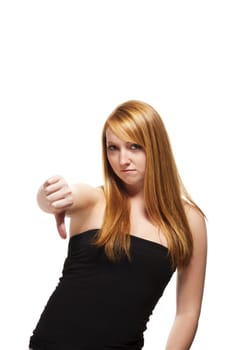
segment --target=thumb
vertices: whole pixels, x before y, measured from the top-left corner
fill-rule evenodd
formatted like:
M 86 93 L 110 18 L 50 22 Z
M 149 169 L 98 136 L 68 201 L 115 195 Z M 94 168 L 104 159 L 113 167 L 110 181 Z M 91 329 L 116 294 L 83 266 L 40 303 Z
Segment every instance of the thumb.
M 59 234 L 61 238 L 66 239 L 67 236 L 65 224 L 65 211 L 58 214 L 55 214 L 55 217 L 57 229 Z

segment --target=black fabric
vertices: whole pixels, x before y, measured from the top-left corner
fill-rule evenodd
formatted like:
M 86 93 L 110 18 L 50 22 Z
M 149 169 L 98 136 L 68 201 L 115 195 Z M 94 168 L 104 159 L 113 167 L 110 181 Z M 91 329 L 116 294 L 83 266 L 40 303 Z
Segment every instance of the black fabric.
M 153 309 L 163 292 L 172 275 L 171 261 L 167 248 L 159 244 L 131 235 L 131 262 L 125 257 L 120 262 L 114 263 L 108 260 L 102 247 L 98 248 L 92 244 L 94 236 L 99 230 L 90 230 L 69 238 L 68 255 L 65 261 L 62 276 L 57 287 L 51 296 L 30 339 L 30 347 L 35 350 L 106 350 L 115 349 L 140 350 L 144 346 L 143 333 Z

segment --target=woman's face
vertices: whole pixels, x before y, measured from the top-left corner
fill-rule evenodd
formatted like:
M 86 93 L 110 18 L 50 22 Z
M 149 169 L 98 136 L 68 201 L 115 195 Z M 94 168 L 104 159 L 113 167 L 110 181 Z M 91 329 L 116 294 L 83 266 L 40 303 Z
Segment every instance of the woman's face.
M 144 180 L 146 168 L 146 155 L 144 150 L 141 146 L 130 141 L 120 139 L 114 134 L 110 128 L 107 128 L 106 133 L 106 137 L 107 157 L 110 164 L 114 172 L 125 184 L 127 189 L 131 191 L 138 191 L 143 190 Z

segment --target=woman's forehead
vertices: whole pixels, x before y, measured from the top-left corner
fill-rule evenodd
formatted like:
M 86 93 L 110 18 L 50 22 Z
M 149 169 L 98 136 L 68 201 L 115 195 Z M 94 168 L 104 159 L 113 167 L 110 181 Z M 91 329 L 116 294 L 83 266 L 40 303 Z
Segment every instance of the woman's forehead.
M 124 139 L 121 137 L 120 137 L 113 132 L 112 129 L 111 130 L 108 126 L 105 133 L 107 142 L 109 141 L 116 142 L 122 141 L 126 141 L 126 139 Z

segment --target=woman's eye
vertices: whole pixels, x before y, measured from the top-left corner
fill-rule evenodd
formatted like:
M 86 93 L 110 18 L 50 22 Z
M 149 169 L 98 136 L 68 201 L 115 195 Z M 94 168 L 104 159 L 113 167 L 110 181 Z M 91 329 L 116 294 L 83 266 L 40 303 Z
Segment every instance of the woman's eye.
M 130 147 L 131 150 L 137 150 L 142 148 L 140 145 L 136 144 L 131 144 Z
M 107 148 L 108 151 L 112 151 L 116 150 L 116 146 L 114 145 L 108 145 Z

